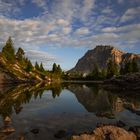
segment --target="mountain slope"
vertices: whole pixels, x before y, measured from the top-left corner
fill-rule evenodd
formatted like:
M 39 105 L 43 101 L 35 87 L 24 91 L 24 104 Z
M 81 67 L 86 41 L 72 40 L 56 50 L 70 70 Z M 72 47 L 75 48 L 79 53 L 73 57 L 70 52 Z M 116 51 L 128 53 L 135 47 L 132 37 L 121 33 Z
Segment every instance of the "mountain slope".
M 108 64 L 109 59 L 112 59 L 119 65 L 123 64 L 126 60 L 133 60 L 131 59 L 136 58 L 137 61 L 140 68 L 140 55 L 131 53 L 126 53 L 119 50 L 111 46 L 104 46 L 100 45 L 102 46 L 97 46 L 95 49 L 87 51 L 87 53 L 80 59 L 78 61 L 75 67 L 68 72 L 73 72 L 88 73 L 92 72 L 92 69 L 93 71 L 95 65 L 97 65 L 101 68 L 106 68 L 107 66 L 107 62 Z
M 9 63 L 7 59 L 6 60 L 4 56 L 3 58 L 3 56 L 0 52 L 0 83 L 20 82 L 24 81 L 28 82 L 27 81 L 37 80 L 35 81 L 39 80 L 40 81 L 42 80 L 40 76 L 37 74 L 35 70 L 31 72 L 27 72 L 20 63 L 16 60 L 15 63 Z

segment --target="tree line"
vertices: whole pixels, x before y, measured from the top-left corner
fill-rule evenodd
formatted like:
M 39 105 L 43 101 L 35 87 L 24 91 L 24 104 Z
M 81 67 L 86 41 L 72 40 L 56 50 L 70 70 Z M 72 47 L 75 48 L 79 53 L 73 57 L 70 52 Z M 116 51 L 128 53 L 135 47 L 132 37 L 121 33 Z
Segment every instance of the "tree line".
M 140 71 L 138 66 L 136 58 L 131 59 L 133 60 L 128 60 L 124 62 L 120 65 L 117 64 L 113 59 L 109 59 L 108 63 L 107 64 L 107 68 L 105 69 L 100 69 L 98 65 L 95 64 L 94 68 L 92 72 L 86 76 L 86 79 L 92 79 L 90 80 L 94 79 L 97 80 L 110 78 L 114 76 L 124 75 L 130 73 L 135 73 Z

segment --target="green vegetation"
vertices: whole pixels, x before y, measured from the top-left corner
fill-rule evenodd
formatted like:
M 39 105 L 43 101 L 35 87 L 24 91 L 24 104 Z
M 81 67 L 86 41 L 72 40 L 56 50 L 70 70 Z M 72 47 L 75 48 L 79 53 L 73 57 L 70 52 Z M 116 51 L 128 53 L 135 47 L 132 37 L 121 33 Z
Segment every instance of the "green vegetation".
M 139 70 L 137 62 L 135 58 L 133 59 L 131 60 L 133 61 L 126 61 L 124 65 L 124 66 L 121 67 L 120 72 L 122 75 L 129 73 L 132 73 L 139 72 Z
M 107 78 L 110 78 L 114 76 L 115 74 L 115 76 L 118 75 L 119 75 L 119 68 L 118 64 L 116 64 L 111 58 L 108 62 L 107 67 Z
M 58 65 L 54 64 L 52 70 L 50 71 L 45 69 L 42 63 L 38 64 L 38 62 L 35 63 L 35 66 L 26 56 L 25 58 L 25 53 L 23 49 L 22 48 L 18 48 L 17 52 L 15 51 L 12 39 L 9 37 L 0 54 L 0 71 L 7 74 L 8 75 L 13 78 L 13 81 L 19 81 L 23 82 L 28 81 L 33 81 L 37 82 L 37 81 L 41 82 L 43 80 L 50 81 L 61 79 L 62 71 L 60 65 Z
M 15 62 L 15 51 L 13 46 L 13 42 L 11 38 L 12 37 L 9 37 L 5 45 L 2 50 L 2 56 L 6 58 L 8 61 L 8 62 L 13 63 Z

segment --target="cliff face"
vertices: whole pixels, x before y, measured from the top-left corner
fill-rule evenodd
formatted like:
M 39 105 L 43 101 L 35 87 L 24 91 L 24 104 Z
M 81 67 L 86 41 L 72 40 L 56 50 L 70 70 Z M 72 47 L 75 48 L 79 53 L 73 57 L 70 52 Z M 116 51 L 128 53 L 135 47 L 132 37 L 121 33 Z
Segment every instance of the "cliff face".
M 93 70 L 95 65 L 97 64 L 100 68 L 106 68 L 108 60 L 110 59 L 114 59 L 115 62 L 120 65 L 121 64 L 127 60 L 133 60 L 131 59 L 136 58 L 137 61 L 140 67 L 140 55 L 128 53 L 125 53 L 111 46 L 97 46 L 95 49 L 91 50 L 90 50 L 80 59 L 79 60 L 75 67 L 68 72 L 74 72 L 89 73 Z

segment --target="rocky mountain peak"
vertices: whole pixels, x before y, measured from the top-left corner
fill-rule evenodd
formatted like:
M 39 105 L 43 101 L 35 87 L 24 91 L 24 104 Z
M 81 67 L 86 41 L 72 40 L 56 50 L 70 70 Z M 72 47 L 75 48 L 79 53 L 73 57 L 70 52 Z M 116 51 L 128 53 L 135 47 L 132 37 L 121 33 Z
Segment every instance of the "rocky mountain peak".
M 80 59 L 78 61 L 75 67 L 68 72 L 73 72 L 88 73 L 92 72 L 92 69 L 93 71 L 95 65 L 97 65 L 101 68 L 105 68 L 107 67 L 107 63 L 109 59 L 113 59 L 119 66 L 123 61 L 130 60 L 134 59 L 132 58 L 137 58 L 138 63 L 140 63 L 140 55 L 135 54 L 131 53 L 130 55 L 130 53 L 126 53 L 122 51 L 121 51 L 116 48 L 112 46 L 106 45 L 99 45 L 94 48 L 94 49 L 87 51 L 84 56 Z

